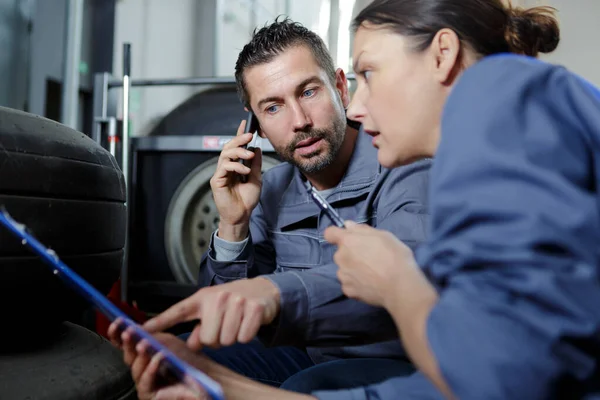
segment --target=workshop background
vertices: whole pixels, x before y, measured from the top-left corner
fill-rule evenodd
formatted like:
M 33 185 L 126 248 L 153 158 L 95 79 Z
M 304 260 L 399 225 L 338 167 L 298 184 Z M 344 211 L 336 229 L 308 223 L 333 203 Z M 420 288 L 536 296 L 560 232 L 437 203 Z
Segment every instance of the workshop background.
M 88 0 L 78 0 L 82 5 L 80 62 L 70 60 L 79 70 L 80 93 L 75 120 L 77 130 L 91 130 L 91 121 L 85 122 L 86 100 L 91 96 L 93 73 L 108 72 L 120 77 L 122 44 L 128 41 L 132 46 L 132 79 L 204 76 L 232 76 L 234 63 L 240 49 L 247 40 L 253 28 L 273 20 L 277 15 L 285 14 L 319 33 L 328 45 L 339 67 L 350 70 L 350 38 L 348 26 L 354 12 L 365 5 L 367 0 Z M 60 87 L 65 71 L 66 17 L 67 0 L 0 0 L 0 60 L 0 105 L 24 110 L 60 120 Z M 542 58 L 568 67 L 596 84 L 600 84 L 600 50 L 590 47 L 590 38 L 600 37 L 600 2 L 596 0 L 550 0 L 543 3 L 557 7 L 561 26 L 561 42 L 556 52 Z M 168 87 L 164 88 L 133 88 L 131 94 L 131 131 L 133 135 L 146 135 L 174 107 L 197 91 L 198 87 Z M 521 0 L 513 2 L 530 6 L 541 3 L 535 0 Z
M 198 264 L 219 221 L 209 184 L 221 148 L 233 136 L 241 119 L 247 117 L 235 91 L 233 75 L 237 55 L 256 27 L 261 27 L 283 14 L 317 32 L 326 43 L 337 65 L 347 71 L 352 89 L 350 21 L 370 0 L 0 0 L 0 202 L 15 218 L 24 223 L 78 273 L 138 323 L 197 291 Z M 136 398 L 133 382 L 119 352 L 105 339 L 108 320 L 66 286 L 4 229 L 0 230 L 0 314 L 12 327 L 0 330 L 0 399 L 93 400 L 126 400 Z M 565 66 L 600 87 L 600 51 L 595 44 L 600 34 L 600 0 L 513 0 L 514 4 L 526 6 L 549 5 L 557 7 L 562 39 L 556 51 L 541 58 Z M 263 143 L 263 172 L 280 162 L 266 139 Z M 188 332 L 191 326 L 182 326 L 172 333 Z

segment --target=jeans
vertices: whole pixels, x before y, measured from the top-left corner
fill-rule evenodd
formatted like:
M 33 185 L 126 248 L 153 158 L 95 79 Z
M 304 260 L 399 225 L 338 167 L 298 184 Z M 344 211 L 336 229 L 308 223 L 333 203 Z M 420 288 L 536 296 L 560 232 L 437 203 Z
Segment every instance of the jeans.
M 309 394 L 316 391 L 348 389 L 365 386 L 381 382 L 393 377 L 407 376 L 415 372 L 414 366 L 407 361 L 390 359 L 368 358 L 348 359 L 338 360 L 322 363 L 301 371 L 292 376 L 281 385 L 282 389 Z
M 411 375 L 415 370 L 414 366 L 408 361 L 389 359 L 366 358 L 337 360 L 316 365 L 310 358 L 304 349 L 284 346 L 278 347 L 265 347 L 259 340 L 254 340 L 247 344 L 236 344 L 218 349 L 203 348 L 202 352 L 216 362 L 248 378 L 273 386 L 300 393 L 309 393 L 320 390 L 327 390 L 348 389 L 378 383 L 392 377 Z M 183 334 L 179 338 L 186 340 L 189 334 Z
M 235 344 L 231 346 L 218 349 L 203 348 L 203 353 L 213 360 L 244 376 L 272 386 L 278 387 L 286 380 L 290 377 L 299 372 L 315 365 L 308 355 L 303 349 L 292 347 L 266 347 L 256 339 L 248 344 Z

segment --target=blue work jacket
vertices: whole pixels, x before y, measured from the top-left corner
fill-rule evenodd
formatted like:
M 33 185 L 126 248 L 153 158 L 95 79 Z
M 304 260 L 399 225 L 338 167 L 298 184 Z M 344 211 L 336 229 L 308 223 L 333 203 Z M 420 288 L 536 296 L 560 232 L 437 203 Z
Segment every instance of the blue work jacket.
M 523 56 L 500 55 L 485 58 L 467 70 L 451 93 L 443 114 L 441 140 L 431 172 L 430 189 L 431 223 L 429 241 L 419 249 L 417 260 L 439 291 L 439 299 L 427 321 L 427 340 L 443 376 L 456 398 L 465 400 L 510 399 L 600 399 L 600 92 L 587 82 L 563 68 Z M 431 385 L 420 373 L 411 377 L 391 379 L 381 384 L 351 390 L 315 393 L 320 400 L 364 400 L 435 399 Z

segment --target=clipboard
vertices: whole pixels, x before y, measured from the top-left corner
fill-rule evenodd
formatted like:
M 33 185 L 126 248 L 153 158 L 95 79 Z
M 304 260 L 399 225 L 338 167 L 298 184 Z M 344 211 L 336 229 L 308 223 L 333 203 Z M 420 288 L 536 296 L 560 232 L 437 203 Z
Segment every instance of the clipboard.
M 10 216 L 4 206 L 0 206 L 0 223 L 22 240 L 22 244 L 27 246 L 43 259 L 51 268 L 54 274 L 64 281 L 67 285 L 93 305 L 111 321 L 118 319 L 122 321 L 120 325 L 123 330 L 131 328 L 134 337 L 137 341 L 146 340 L 148 344 L 148 352 L 152 355 L 159 352 L 164 356 L 161 362 L 161 368 L 165 368 L 167 373 L 174 379 L 181 382 L 190 384 L 195 383 L 201 387 L 215 400 L 224 400 L 224 395 L 221 386 L 207 375 L 189 365 L 180 359 L 131 319 L 107 298 L 61 261 L 54 251 L 45 247 L 29 232 L 25 225 L 19 223 Z

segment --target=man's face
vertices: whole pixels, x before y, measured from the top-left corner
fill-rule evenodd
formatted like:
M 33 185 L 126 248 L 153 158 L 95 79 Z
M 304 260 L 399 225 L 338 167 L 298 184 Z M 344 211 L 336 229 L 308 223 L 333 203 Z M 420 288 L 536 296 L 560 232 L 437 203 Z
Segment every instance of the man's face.
M 336 74 L 336 85 L 332 83 L 323 69 L 319 67 L 310 50 L 305 46 L 296 46 L 288 49 L 268 63 L 257 65 L 246 70 L 244 74 L 251 107 L 259 119 L 262 133 L 270 142 L 282 159 L 296 166 L 305 173 L 315 173 L 327 167 L 335 160 L 344 140 L 346 125 L 345 112 L 343 102 L 347 102 L 346 80 L 341 71 Z

